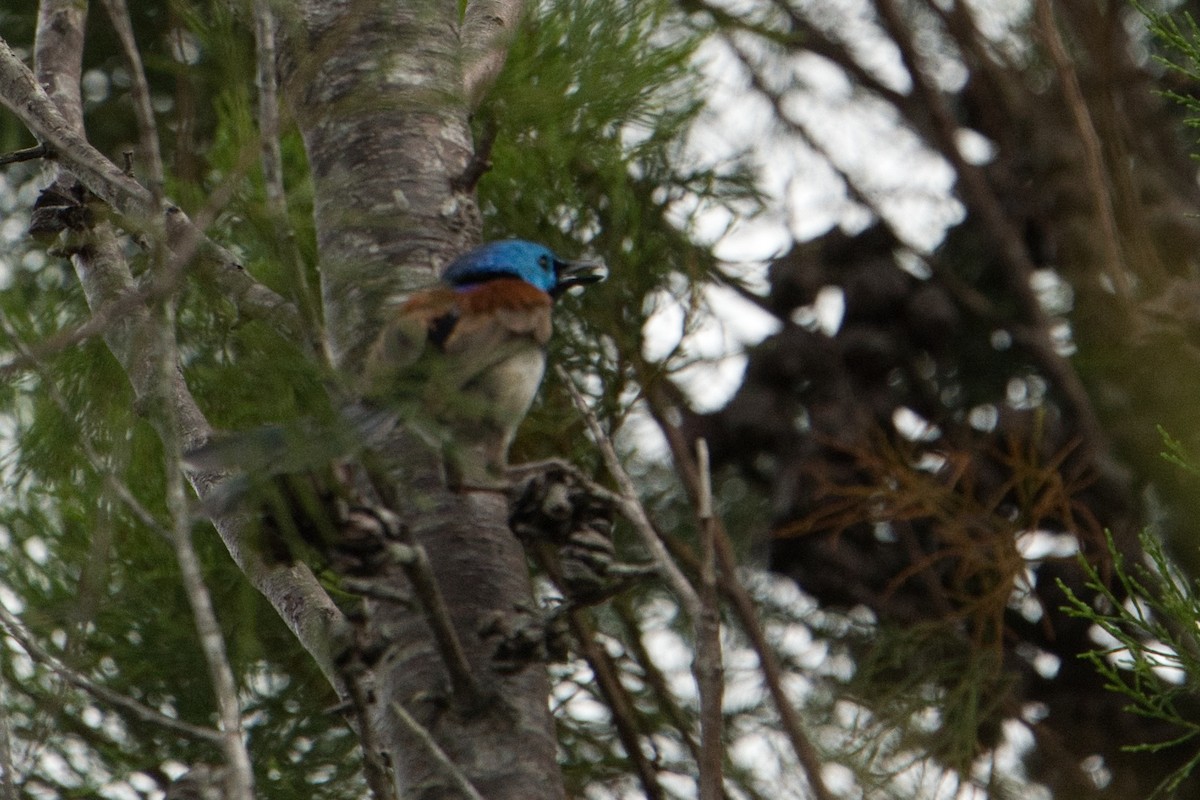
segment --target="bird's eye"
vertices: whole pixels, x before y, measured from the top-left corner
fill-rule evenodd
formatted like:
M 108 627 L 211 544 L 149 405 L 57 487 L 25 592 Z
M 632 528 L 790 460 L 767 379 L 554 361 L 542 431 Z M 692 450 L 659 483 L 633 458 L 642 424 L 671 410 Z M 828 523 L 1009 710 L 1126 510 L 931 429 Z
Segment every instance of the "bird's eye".
M 538 258 L 538 263 L 541 267 L 545 269 L 549 268 L 550 261 L 549 256 L 543 255 Z

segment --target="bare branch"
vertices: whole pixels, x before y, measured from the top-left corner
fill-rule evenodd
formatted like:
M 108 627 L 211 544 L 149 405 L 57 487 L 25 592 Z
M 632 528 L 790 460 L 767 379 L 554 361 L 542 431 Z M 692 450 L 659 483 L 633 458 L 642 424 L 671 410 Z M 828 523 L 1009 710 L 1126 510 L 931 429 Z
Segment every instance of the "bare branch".
M 659 574 L 675 593 L 692 619 L 699 619 L 702 609 L 700 598 L 691 584 L 671 558 L 649 518 L 639 498 L 632 479 L 621 464 L 610 439 L 603 431 L 595 415 L 569 375 L 563 367 L 556 365 L 557 373 L 567 387 L 578 410 L 583 417 L 603 456 L 607 469 L 616 481 L 620 490 L 620 507 L 624 515 L 633 522 L 642 543 L 647 549 Z
M 1061 392 L 1069 415 L 1073 417 L 1085 442 L 1085 448 L 1093 455 L 1102 455 L 1108 450 L 1108 437 L 1097 416 L 1087 391 L 1078 374 L 1054 348 L 1050 331 L 1052 326 L 1033 289 L 1031 280 L 1035 267 L 1021 236 L 1007 217 L 980 167 L 970 163 L 964 158 L 957 142 L 958 125 L 945 97 L 933 84 L 923 68 L 914 40 L 903 13 L 893 0 L 875 0 L 875 5 L 884 27 L 892 37 L 911 76 L 914 95 L 929 112 L 933 127 L 932 141 L 955 170 L 963 199 L 977 214 L 984 229 L 992 239 L 1005 266 L 1004 275 L 1010 291 L 1020 306 L 1027 327 L 1026 331 L 1012 331 L 1014 338 L 1026 348 L 1039 367 Z
M 166 475 L 166 500 L 171 519 L 172 540 L 184 587 L 192 611 L 201 649 L 204 655 L 217 703 L 224 753 L 229 772 L 225 788 L 232 800 L 254 800 L 253 772 L 241 722 L 241 709 L 232 668 L 229 662 L 223 636 L 191 537 L 191 522 L 186 495 L 180 423 L 174 402 L 159 403 L 160 431 Z M 158 357 L 161 386 L 170 387 L 178 366 L 178 354 L 175 336 L 175 312 L 173 299 L 167 299 L 154 319 L 159 334 Z
M 414 593 L 419 600 L 447 670 L 452 689 L 457 697 L 469 707 L 475 707 L 482 697 L 482 693 L 455 629 L 443 596 L 425 551 L 413 538 L 407 526 L 400 525 L 396 528 L 402 543 L 392 546 L 392 553 L 412 585 Z
M 701 731 L 701 755 L 699 766 L 700 800 L 720 800 L 723 796 L 723 721 L 722 708 L 724 675 L 720 639 L 720 612 L 718 600 L 715 547 L 716 527 L 712 504 L 712 486 L 708 445 L 704 438 L 696 442 L 696 453 L 699 488 L 697 506 L 700 540 L 700 584 L 701 614 L 694 619 L 697 643 L 692 666 L 699 692 Z
M 34 46 L 34 61 L 38 72 L 37 87 L 47 98 L 50 108 L 60 115 L 67 130 L 81 134 L 83 130 L 83 119 L 81 87 L 82 61 L 87 5 L 69 0 L 45 0 L 39 4 Z M 8 92 L 3 90 L 2 95 L 8 97 Z
M 373 696 L 374 692 L 366 684 L 369 678 L 366 668 L 359 657 L 355 657 L 346 663 L 343 673 L 350 704 L 353 710 L 358 731 L 363 758 L 363 773 L 373 800 L 396 800 L 396 793 L 387 773 L 386 767 L 381 757 L 376 735 L 370 716 L 370 706 L 378 699 Z
M 134 231 L 155 235 L 159 226 L 165 227 L 168 246 L 175 252 L 181 242 L 195 242 L 198 265 L 247 318 L 267 320 L 283 334 L 297 341 L 307 341 L 306 333 L 294 306 L 249 276 L 232 253 L 207 239 L 177 207 L 168 206 L 159 210 L 152 193 L 106 158 L 87 141 L 80 128 L 65 115 L 4 40 L 0 38 L 0 102 L 18 116 L 26 126 L 57 158 L 61 166 L 77 178 L 90 191 L 124 216 L 124 224 Z M 166 212 L 165 222 L 160 212 Z
M 625 633 L 624 643 L 631 649 L 631 656 L 640 669 L 644 680 L 656 697 L 657 706 L 679 733 L 685 745 L 698 764 L 701 758 L 700 746 L 690 729 L 691 723 L 670 687 L 667 679 L 647 648 L 643 637 L 644 633 L 627 596 L 615 598 L 611 606 Z
M 150 190 L 157 206 L 161 203 L 164 180 L 164 171 L 159 140 L 150 91 L 125 0 L 102 0 L 121 45 L 129 70 L 131 83 L 130 92 L 139 131 L 140 145 L 149 175 Z
M 153 198 L 149 192 L 89 144 L 83 136 L 81 115 L 77 113 L 73 116 L 60 108 L 4 40 L 0 39 L 0 101 L 14 113 L 39 140 L 54 151 L 62 163 L 92 191 L 121 211 L 138 213 L 143 216 L 151 206 Z M 59 50 L 50 50 L 56 59 L 62 58 Z
M 778 657 L 768 641 L 753 600 L 737 577 L 737 563 L 732 545 L 720 520 L 714 519 L 715 553 L 720 570 L 719 585 L 730 601 L 740 623 L 759 659 L 761 670 L 784 730 L 808 779 L 810 787 L 817 800 L 833 800 L 834 796 L 824 782 L 819 754 L 805 731 L 794 701 L 785 691 L 783 669 Z M 669 422 L 662 391 L 651 388 L 646 394 L 653 416 L 663 431 L 678 471 L 690 496 L 697 499 L 700 495 L 700 471 L 677 427 Z
M 598 421 L 566 371 L 559 365 L 557 370 L 600 448 L 607 467 L 620 487 L 620 506 L 625 516 L 633 522 L 662 577 L 675 591 L 693 623 L 697 644 L 693 668 L 701 705 L 700 796 L 703 800 L 718 800 L 724 796 L 722 776 L 723 771 L 722 718 L 723 675 L 719 636 L 720 624 L 714 551 L 715 523 L 712 511 L 707 445 L 701 440 L 697 449 L 701 457 L 701 491 L 698 506 L 701 528 L 702 550 L 706 556 L 701 565 L 701 594 L 696 591 L 670 556 L 650 521 L 639 499 L 631 478 L 620 463 L 610 439 L 603 432 Z
M 50 158 L 54 155 L 45 145 L 39 144 L 39 145 L 10 152 L 0 156 L 0 166 L 33 160 Z
M 753 600 L 736 576 L 736 557 L 726 531 L 718 530 L 717 542 L 717 557 L 725 578 L 723 588 L 733 604 L 733 608 L 759 659 L 761 670 L 784 730 L 807 777 L 814 796 L 819 800 L 834 800 L 834 795 L 824 783 L 820 755 L 806 732 L 793 698 L 789 696 L 784 686 L 784 670 L 776 653 L 767 638 Z
M 483 796 L 476 790 L 467 777 L 437 743 L 431 734 L 398 702 L 393 701 L 388 705 L 391 711 L 404 728 L 417 737 L 426 748 L 429 754 L 451 779 L 455 787 L 470 800 L 484 800 Z
M 498 77 L 507 56 L 508 47 L 523 13 L 523 0 L 472 0 L 467 4 L 461 33 L 464 55 L 463 80 L 468 110 L 474 110 Z
M 225 652 L 224 643 L 191 540 L 191 524 L 181 464 L 183 446 L 180 437 L 208 428 L 202 417 L 188 419 L 185 432 L 177 399 L 187 391 L 175 392 L 178 372 L 173 296 L 163 298 L 158 314 L 138 313 L 108 333 L 110 346 L 117 355 L 123 350 L 125 366 L 136 386 L 142 380 L 141 395 L 155 401 L 166 469 L 168 509 L 172 520 L 172 537 L 186 593 L 194 615 L 201 649 L 209 666 L 222 729 L 221 741 L 230 773 L 227 789 L 235 800 L 253 800 L 253 774 L 243 735 L 235 682 Z M 51 101 L 73 133 L 83 139 L 82 104 L 77 85 L 82 55 L 85 13 L 55 0 L 40 7 L 36 46 L 38 74 L 58 89 L 59 97 Z M 86 291 L 90 287 L 89 302 L 106 299 L 107 292 L 124 283 L 128 274 L 111 226 L 102 221 L 91 234 L 97 246 L 79 249 L 73 258 Z M 152 352 L 142 355 L 130 334 L 138 328 L 137 343 L 148 346 Z M 181 256 L 181 261 L 190 260 L 190 245 Z M 168 273 L 181 271 L 182 263 L 178 263 Z M 116 284 L 107 284 L 107 278 L 117 278 Z M 165 256 L 165 248 L 158 247 L 160 256 Z
M 618 667 L 605 648 L 596 643 L 596 632 L 582 609 L 574 609 L 568 613 L 568 620 L 581 654 L 595 677 L 597 689 L 609 711 L 620 742 L 637 775 L 647 800 L 660 800 L 666 796 L 654 765 L 643 752 L 638 728 L 635 705 L 627 690 L 620 680 Z M 682 735 L 689 737 L 685 728 Z
M 1121 241 L 1113 202 L 1114 194 L 1109 172 L 1104 162 L 1103 147 L 1082 92 L 1077 72 L 1068 53 L 1055 19 L 1054 11 L 1048 0 L 1036 0 L 1035 11 L 1038 31 L 1050 57 L 1066 100 L 1073 124 L 1081 145 L 1085 168 L 1084 173 L 1100 224 L 1100 237 L 1104 259 L 1103 269 L 1118 296 L 1127 302 L 1132 299 L 1133 288 L 1121 250 Z
M 85 692 L 102 702 L 128 712 L 141 721 L 151 723 L 197 740 L 218 743 L 222 741 L 222 734 L 210 728 L 194 725 L 166 715 L 133 699 L 114 691 L 71 669 L 37 644 L 32 635 L 15 616 L 0 603 L 0 625 L 22 648 L 32 660 L 48 668 L 68 683 Z
M 146 321 L 146 304 L 173 283 L 169 275 L 164 286 L 137 287 L 126 265 L 113 228 L 101 222 L 88 234 L 89 240 L 85 261 L 82 253 L 75 256 L 76 268 L 94 319 L 82 327 L 30 348 L 23 358 L 29 367 L 59 347 L 95 334 L 104 334 L 110 349 L 123 366 L 139 400 L 163 396 L 174 405 L 185 447 L 197 444 L 209 435 L 210 428 L 177 369 L 161 387 L 157 368 L 130 348 L 131 338 Z M 143 221 L 152 201 L 152 195 L 91 147 L 71 119 L 83 120 L 80 114 L 64 114 L 4 41 L 0 39 L 0 97 L 59 158 L 59 164 L 80 179 L 100 196 L 116 201 L 116 207 Z M 332 660 L 330 632 L 342 615 L 305 565 L 265 565 L 257 551 L 246 548 L 240 519 L 218 520 L 216 527 L 235 561 L 251 581 L 270 601 L 316 661 L 335 688 L 342 690 Z M 249 277 L 228 252 L 208 241 L 181 211 L 169 207 L 165 224 L 167 240 L 188 255 L 197 249 L 219 285 L 244 314 L 272 319 L 280 330 L 299 337 L 302 331 L 294 310 L 284 300 Z M 79 75 L 68 46 L 52 44 L 46 36 L 72 36 L 83 20 L 68 13 L 77 3 L 44 4 L 38 52 L 47 58 L 44 69 L 62 69 L 61 75 Z M 199 495 L 204 496 L 214 484 L 214 476 L 199 475 L 192 478 Z M 57 78 L 46 78 L 59 97 L 79 97 Z M 57 27 L 45 21 L 53 14 L 61 14 Z
M 294 231 L 289 221 L 282 155 L 280 143 L 281 127 L 279 109 L 277 58 L 278 21 L 268 0 L 254 0 L 256 55 L 256 84 L 258 92 L 258 120 L 260 143 L 260 159 L 268 211 L 274 225 L 281 252 L 290 270 L 294 297 L 298 298 L 300 310 L 310 330 L 317 331 L 320 326 L 320 316 Z

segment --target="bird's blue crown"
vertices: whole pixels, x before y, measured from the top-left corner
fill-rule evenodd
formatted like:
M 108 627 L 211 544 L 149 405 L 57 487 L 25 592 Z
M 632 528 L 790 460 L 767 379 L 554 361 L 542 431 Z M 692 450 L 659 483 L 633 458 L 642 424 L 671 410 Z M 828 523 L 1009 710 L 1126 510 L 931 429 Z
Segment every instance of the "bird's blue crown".
M 453 286 L 461 287 L 499 278 L 518 278 L 549 294 L 557 294 L 572 286 L 603 280 L 607 273 L 603 265 L 595 262 L 567 261 L 560 258 L 545 246 L 524 240 L 512 239 L 487 243 L 456 258 L 443 273 L 443 280 Z

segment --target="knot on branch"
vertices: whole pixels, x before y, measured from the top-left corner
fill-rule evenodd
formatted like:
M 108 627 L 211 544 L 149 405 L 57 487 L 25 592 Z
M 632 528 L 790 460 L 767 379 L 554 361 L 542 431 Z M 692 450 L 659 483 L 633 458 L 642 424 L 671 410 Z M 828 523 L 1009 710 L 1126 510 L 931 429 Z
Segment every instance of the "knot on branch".
M 202 510 L 211 520 L 238 514 L 247 514 L 258 550 L 269 564 L 289 564 L 300 561 L 324 563 L 340 575 L 351 577 L 371 577 L 396 561 L 395 549 L 408 538 L 404 523 L 394 511 L 366 496 L 355 465 L 330 458 L 323 443 L 317 442 L 314 453 L 299 453 L 285 441 L 274 441 L 284 435 L 272 427 L 215 439 L 185 455 L 185 466 L 197 473 L 228 476 L 209 491 L 202 502 Z
M 567 661 L 569 654 L 569 629 L 567 619 L 560 609 L 542 610 L 525 605 L 516 607 L 511 613 L 495 612 L 481 626 L 478 632 L 483 639 L 498 639 L 493 654 L 493 667 L 502 674 L 512 674 L 533 663 L 554 663 Z
M 90 194 L 80 182 L 68 183 L 59 181 L 43 189 L 34 204 L 29 227 L 29 234 L 36 240 L 47 243 L 64 232 L 82 232 L 90 228 L 94 220 L 89 206 Z
M 566 594 L 573 599 L 585 598 L 601 592 L 605 587 L 616 556 L 612 538 L 614 508 L 611 500 L 569 464 L 554 462 L 532 473 L 517 483 L 513 492 L 509 521 L 511 529 L 528 546 L 546 544 L 556 551 L 556 568 L 551 568 Z
M 391 510 L 376 504 L 349 505 L 339 504 L 334 508 L 337 515 L 339 533 L 330 552 L 333 567 L 339 574 L 354 575 L 375 575 L 387 564 L 395 560 L 394 551 L 407 536 L 403 521 Z

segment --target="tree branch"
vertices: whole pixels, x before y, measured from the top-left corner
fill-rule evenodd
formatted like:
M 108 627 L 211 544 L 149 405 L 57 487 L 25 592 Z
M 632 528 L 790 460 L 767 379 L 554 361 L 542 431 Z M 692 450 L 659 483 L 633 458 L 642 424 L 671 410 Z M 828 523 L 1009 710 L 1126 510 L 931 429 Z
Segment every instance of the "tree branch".
M 732 604 L 733 609 L 758 656 L 761 670 L 784 730 L 808 779 L 810 787 L 817 800 L 833 800 L 834 796 L 824 783 L 821 760 L 816 748 L 805 731 L 794 701 L 788 695 L 784 685 L 783 668 L 777 655 L 767 639 L 752 598 L 737 577 L 737 564 L 732 545 L 720 520 L 714 519 L 716 557 L 720 571 L 720 585 Z M 690 496 L 695 500 L 700 494 L 700 472 L 678 428 L 669 422 L 661 391 L 650 387 L 645 393 L 652 415 L 662 430 L 677 469 Z
M 192 540 L 192 527 L 186 494 L 180 421 L 177 413 L 178 405 L 166 397 L 157 405 L 157 420 L 163 448 L 163 459 L 166 476 L 166 501 L 171 520 L 171 537 L 185 592 L 191 607 L 201 650 L 204 655 L 217 705 L 223 741 L 223 748 L 229 772 L 225 787 L 232 800 L 254 800 L 254 777 L 241 719 L 241 710 L 236 681 L 228 657 L 224 639 Z M 168 297 L 151 319 L 159 334 L 156 350 L 160 385 L 168 392 L 178 368 L 174 299 Z
M 10 164 L 40 159 L 48 159 L 53 157 L 52 151 L 44 145 L 40 144 L 33 147 L 25 148 L 0 155 L 0 166 L 4 166 Z
M 450 613 L 425 551 L 415 540 L 406 526 L 400 525 L 398 529 L 402 543 L 392 547 L 391 553 L 404 571 L 423 610 L 447 670 L 452 689 L 457 699 L 469 708 L 475 708 L 482 700 L 482 693 L 450 617 Z
M 701 800 L 721 800 L 723 796 L 723 682 L 724 676 L 720 637 L 720 611 L 718 599 L 715 546 L 716 520 L 713 513 L 711 471 L 707 442 L 700 438 L 696 444 L 697 469 L 700 481 L 696 506 L 699 526 L 700 582 L 701 613 L 694 621 L 697 643 L 692 666 L 699 692 L 701 732 L 701 755 L 699 766 Z
M 1133 287 L 1129 274 L 1125 268 L 1120 236 L 1113 202 L 1114 192 L 1104 161 L 1103 147 L 1084 98 L 1077 72 L 1072 63 L 1055 19 L 1054 11 L 1048 0 L 1035 0 L 1035 13 L 1037 27 L 1056 73 L 1081 146 L 1085 166 L 1084 173 L 1100 224 L 1100 237 L 1104 259 L 1103 271 L 1108 277 L 1116 294 L 1125 302 L 1132 301 Z
M 945 99 L 923 70 L 917 50 L 904 16 L 893 0 L 875 0 L 875 5 L 884 27 L 898 47 L 902 60 L 912 79 L 914 94 L 932 116 L 936 146 L 955 170 L 964 202 L 976 212 L 984 229 L 993 240 L 1005 265 L 1004 276 L 1031 330 L 1022 342 L 1038 365 L 1060 391 L 1067 406 L 1066 416 L 1072 417 L 1085 441 L 1085 447 L 1093 457 L 1103 455 L 1108 449 L 1108 438 L 1080 378 L 1061 355 L 1055 351 L 1050 335 L 1050 322 L 1033 289 L 1031 279 L 1035 267 L 1019 235 L 1005 215 L 982 170 L 965 159 L 957 143 L 958 125 Z
M 210 728 L 194 725 L 164 714 L 133 699 L 112 690 L 68 667 L 36 643 L 32 635 L 15 616 L 0 603 L 0 622 L 6 633 L 14 639 L 34 662 L 44 665 L 68 683 L 85 692 L 102 702 L 128 712 L 138 719 L 159 726 L 190 738 L 219 745 L 224 737 L 220 732 Z
M 692 620 L 698 620 L 703 610 L 699 596 L 691 584 L 671 558 L 641 503 L 632 479 L 621 464 L 611 441 L 602 429 L 597 419 L 571 377 L 562 366 L 556 365 L 556 371 L 568 389 L 576 407 L 583 418 L 603 456 L 607 468 L 619 487 L 620 507 L 624 515 L 633 523 L 642 543 L 650 554 L 657 572 L 672 589 Z
M 720 627 L 715 558 L 715 520 L 712 513 L 711 480 L 708 475 L 708 449 L 702 439 L 698 445 L 701 470 L 697 506 L 701 529 L 702 559 L 700 566 L 701 592 L 697 592 L 670 556 L 645 512 L 631 478 L 620 463 L 612 444 L 566 370 L 559 366 L 555 369 L 567 387 L 578 410 L 583 415 L 595 441 L 600 448 L 607 467 L 619 486 L 622 511 L 633 523 L 662 577 L 674 590 L 693 623 L 697 647 L 692 666 L 701 706 L 700 797 L 704 800 L 718 800 L 724 796 L 722 777 L 724 752 L 722 740 L 723 721 L 722 716 L 723 674 L 719 633 Z
M 461 34 L 464 58 L 463 75 L 464 91 L 469 111 L 476 109 L 484 96 L 494 83 L 504 65 L 509 46 L 523 12 L 523 0 L 472 0 L 467 4 Z
M 20 60 L 4 40 L 0 38 L 0 99 L 55 156 L 62 167 L 76 177 L 87 189 L 123 215 L 123 223 L 136 232 L 149 234 L 151 239 L 165 231 L 167 246 L 176 253 L 185 242 L 195 249 L 197 265 L 203 274 L 208 275 L 245 317 L 270 322 L 282 335 L 306 343 L 308 336 L 294 307 L 284 299 L 249 276 L 232 253 L 206 238 L 179 208 L 169 205 L 159 210 L 152 193 L 97 151 L 56 105 L 29 69 Z
M 145 303 L 159 288 L 138 289 L 129 273 L 112 227 L 103 223 L 92 234 L 86 263 L 75 263 L 93 318 L 91 322 L 32 347 L 24 363 L 20 358 L 0 369 L 2 375 L 21 365 L 33 365 L 39 358 L 91 335 L 104 334 L 111 350 L 123 365 L 139 400 L 155 394 L 157 374 L 134 356 L 130 345 L 145 318 Z M 150 208 L 151 194 L 90 146 L 11 48 L 0 38 L 0 102 L 11 108 L 59 159 L 59 164 L 132 217 Z M 332 663 L 330 631 L 342 615 L 306 566 L 266 566 L 257 553 L 246 550 L 239 519 L 217 520 L 216 527 L 231 554 L 250 580 L 270 601 L 337 689 L 341 686 Z M 284 300 L 249 277 L 229 252 L 208 241 L 181 211 L 169 207 L 165 224 L 167 241 L 183 252 L 199 248 L 205 265 L 214 273 L 217 284 L 246 316 L 270 319 L 284 333 L 299 337 L 302 332 L 294 309 Z M 184 447 L 198 445 L 211 431 L 177 370 L 171 376 L 169 393 L 179 419 L 185 422 Z M 78 76 L 78 68 L 61 61 L 73 52 L 69 47 L 47 47 L 43 50 L 57 76 Z M 217 476 L 193 476 L 193 484 L 203 498 L 212 487 Z M 69 14 L 77 3 L 47 4 L 44 14 Z M 56 76 L 46 80 L 62 97 L 78 97 Z M 65 32 L 76 30 L 83 20 L 62 17 Z
M 636 707 L 627 690 L 620 680 L 618 667 L 603 646 L 596 643 L 596 632 L 583 609 L 573 609 L 568 614 L 568 621 L 582 656 L 591 670 L 596 682 L 596 688 L 609 710 L 619 740 L 636 773 L 646 800 L 661 800 L 666 796 L 654 765 L 643 752 L 637 721 Z
M 149 175 L 150 191 L 156 206 L 161 204 L 164 181 L 164 172 L 159 138 L 152 103 L 151 94 L 129 14 L 126 0 L 102 0 L 104 6 L 119 40 L 128 66 L 131 81 L 130 93 L 137 122 L 142 153 Z
M 135 324 L 123 325 L 112 337 L 129 356 L 126 364 L 138 364 L 138 370 L 150 377 L 151 383 L 143 387 L 142 395 L 155 401 L 166 470 L 167 504 L 172 520 L 171 533 L 187 596 L 194 614 L 200 645 L 208 664 L 222 728 L 221 741 L 231 777 L 227 787 L 234 800 L 253 800 L 253 772 L 242 732 L 240 706 L 231 667 L 226 656 L 224 643 L 191 539 L 191 524 L 181 467 L 183 430 L 173 391 L 178 364 L 175 335 L 173 294 L 163 298 L 159 314 L 140 313 Z M 83 112 L 78 86 L 68 89 L 68 84 L 78 83 L 82 60 L 84 13 L 75 2 L 54 0 L 39 7 L 35 68 L 45 84 L 59 87 L 59 99 L 51 100 L 74 135 L 83 137 Z M 94 246 L 79 248 L 73 257 L 82 283 L 89 281 L 87 275 L 101 270 L 111 275 L 124 260 L 115 244 L 116 233 L 104 222 L 88 232 Z M 137 355 L 135 342 L 151 352 Z M 188 419 L 190 433 L 194 433 L 197 419 Z M 180 255 L 184 261 L 190 258 L 190 251 Z M 136 340 L 120 334 L 136 333 Z M 165 248 L 159 247 L 159 256 L 165 256 Z M 167 272 L 182 272 L 180 266 Z M 93 284 L 93 289 L 110 287 Z M 60 173 L 66 167 L 59 162 Z
M 388 705 L 391 712 L 407 731 L 419 740 L 433 759 L 451 779 L 454 786 L 469 800 L 484 800 L 483 796 L 475 788 L 467 777 L 440 746 L 430 733 L 398 702 L 393 701 Z
M 701 760 L 700 746 L 691 730 L 691 724 L 670 687 L 667 679 L 648 650 L 643 639 L 644 633 L 627 596 L 621 596 L 614 599 L 610 607 L 621 624 L 625 634 L 625 643 L 631 649 L 633 659 L 640 669 L 644 680 L 656 697 L 657 707 L 664 713 L 666 718 L 678 731 L 685 745 L 697 763 Z
M 281 129 L 279 106 L 277 58 L 278 21 L 268 0 L 254 0 L 253 12 L 255 21 L 257 106 L 260 143 L 260 159 L 268 211 L 274 225 L 280 253 L 288 264 L 294 297 L 298 298 L 299 308 L 309 329 L 315 332 L 321 329 L 320 315 L 294 230 L 289 221 L 282 152 L 280 143 Z M 324 342 L 323 335 L 317 339 Z

